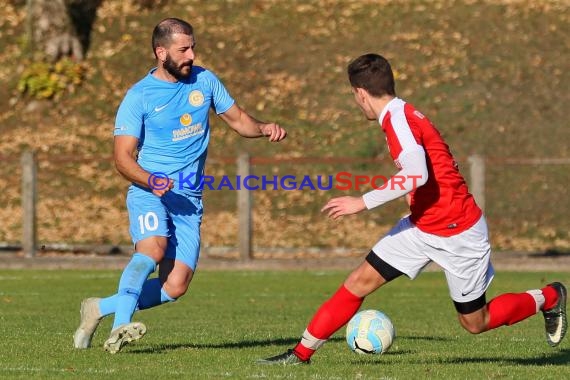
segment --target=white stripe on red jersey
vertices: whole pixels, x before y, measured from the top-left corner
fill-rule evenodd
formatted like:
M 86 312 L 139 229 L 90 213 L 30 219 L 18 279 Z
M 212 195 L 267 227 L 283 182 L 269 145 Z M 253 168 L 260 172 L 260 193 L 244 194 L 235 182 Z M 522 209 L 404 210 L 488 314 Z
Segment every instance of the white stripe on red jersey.
M 418 144 L 425 150 L 428 178 L 426 183 L 411 191 L 411 221 L 422 231 L 441 236 L 451 236 L 462 232 L 474 225 L 481 218 L 482 212 L 475 202 L 473 197 L 469 192 L 465 181 L 459 172 L 457 164 L 452 155 L 448 146 L 444 141 L 439 132 L 429 120 L 411 105 L 398 98 L 394 98 L 383 110 L 379 119 L 382 128 L 385 134 L 390 153 L 396 165 L 401 169 L 406 169 L 401 166 L 400 157 L 408 151 L 416 150 Z

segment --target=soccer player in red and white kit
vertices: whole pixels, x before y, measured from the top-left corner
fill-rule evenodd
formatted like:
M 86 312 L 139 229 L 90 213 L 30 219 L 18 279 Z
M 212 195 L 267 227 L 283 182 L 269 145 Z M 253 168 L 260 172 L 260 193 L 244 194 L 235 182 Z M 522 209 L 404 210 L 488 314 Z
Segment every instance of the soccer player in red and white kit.
M 358 311 L 365 297 L 383 285 L 404 274 L 413 280 L 431 261 L 437 263 L 445 273 L 451 298 L 457 311 L 460 324 L 470 333 L 477 334 L 505 325 L 512 325 L 541 311 L 545 319 L 546 338 L 549 345 L 557 346 L 566 334 L 566 288 L 559 282 L 548 284 L 544 288 L 500 295 L 486 303 L 486 292 L 495 274 L 490 259 L 491 250 L 484 216 L 468 189 L 449 148 L 433 124 L 410 104 L 396 96 L 393 73 L 389 62 L 382 56 L 375 54 L 365 54 L 348 65 L 348 76 L 356 102 L 368 120 L 379 122 L 386 139 L 390 153 L 399 171 L 387 186 L 369 192 L 360 197 L 345 196 L 332 199 L 321 209 L 333 219 L 371 209 L 405 195 L 408 201 L 411 213 L 402 219 L 374 246 L 361 265 L 352 272 L 332 297 L 321 306 L 311 320 L 297 345 L 283 354 L 259 360 L 259 364 L 296 364 L 309 363 L 313 354 Z

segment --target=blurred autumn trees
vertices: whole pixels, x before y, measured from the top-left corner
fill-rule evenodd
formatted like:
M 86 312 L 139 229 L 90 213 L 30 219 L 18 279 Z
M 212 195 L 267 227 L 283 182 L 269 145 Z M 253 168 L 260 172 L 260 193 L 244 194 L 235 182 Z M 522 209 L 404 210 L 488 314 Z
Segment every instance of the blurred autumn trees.
M 365 52 L 379 52 L 394 62 L 399 94 L 427 112 L 446 137 L 461 165 L 474 152 L 489 157 L 486 194 L 487 214 L 494 245 L 499 250 L 543 251 L 550 248 L 566 253 L 570 248 L 568 165 L 517 165 L 513 160 L 568 159 L 570 135 L 567 107 L 570 102 L 569 35 L 570 6 L 568 0 L 385 0 L 363 1 L 331 0 L 292 1 L 242 0 L 172 0 L 160 8 L 146 9 L 136 0 L 103 0 L 97 9 L 82 72 L 69 57 L 47 67 L 28 60 L 24 42 L 28 0 L 0 0 L 0 82 L 0 156 L 14 158 L 0 165 L 0 177 L 9 179 L 19 175 L 18 157 L 23 149 L 35 149 L 39 158 L 39 239 L 46 242 L 129 243 L 123 191 L 127 184 L 116 173 L 110 161 L 113 122 L 119 102 L 133 83 L 148 72 L 154 58 L 148 44 L 150 27 L 163 16 L 176 15 L 189 19 L 197 30 L 199 53 L 197 63 L 215 70 L 243 107 L 288 127 L 292 137 L 278 146 L 241 139 L 214 117 L 208 175 L 235 175 L 235 167 L 215 158 L 232 157 L 244 149 L 252 156 L 290 159 L 351 157 L 381 160 L 382 164 L 256 164 L 256 175 L 319 175 L 349 171 L 358 174 L 388 174 L 394 171 L 376 125 L 365 123 L 351 99 L 345 72 L 348 61 Z M 386 206 L 383 210 L 333 223 L 322 216 L 319 208 L 335 193 L 306 191 L 260 192 L 255 194 L 254 219 L 256 247 L 368 247 L 406 211 L 404 202 Z M 208 208 L 203 231 L 204 246 L 233 246 L 238 223 L 233 191 L 211 191 L 204 196 Z M 20 186 L 4 186 L 0 196 L 0 241 L 18 242 L 21 236 Z M 552 203 L 552 194 L 564 194 Z
M 56 99 L 64 93 L 74 93 L 77 87 L 81 85 L 85 72 L 85 68 L 81 63 L 85 58 L 90 46 L 91 32 L 96 21 L 97 11 L 104 0 L 13 0 L 12 5 L 26 8 L 26 30 L 24 42 L 26 53 L 24 60 L 24 69 L 19 78 L 17 88 L 20 94 L 36 99 Z M 131 0 L 132 4 L 141 9 L 149 9 L 163 6 L 168 1 Z
M 14 4 L 26 7 L 27 17 L 27 44 L 29 51 L 35 59 L 42 58 L 53 62 L 65 57 L 70 57 L 74 60 L 79 61 L 83 60 L 89 48 L 91 31 L 96 18 L 97 10 L 104 0 L 15 0 Z M 164 5 L 167 1 L 130 0 L 144 10 Z
M 27 14 L 27 31 L 26 40 L 28 51 L 35 60 L 40 59 L 54 62 L 64 57 L 70 57 L 77 61 L 83 60 L 89 47 L 91 30 L 96 17 L 96 12 L 103 0 L 27 0 L 25 5 Z

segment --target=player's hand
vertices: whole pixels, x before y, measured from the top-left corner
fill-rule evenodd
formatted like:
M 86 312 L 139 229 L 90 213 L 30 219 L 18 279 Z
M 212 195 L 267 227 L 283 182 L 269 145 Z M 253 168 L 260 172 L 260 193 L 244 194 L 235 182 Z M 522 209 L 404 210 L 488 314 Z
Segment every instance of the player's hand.
M 268 138 L 270 142 L 277 142 L 283 140 L 287 136 L 287 132 L 281 127 L 278 124 L 274 123 L 268 123 L 270 124 L 265 124 L 260 128 L 262 135 L 268 137 Z
M 171 179 L 168 183 L 166 188 L 162 189 L 155 189 L 152 191 L 154 195 L 161 197 L 170 190 L 174 187 L 174 181 L 172 180 Z
M 161 197 L 166 193 L 171 190 L 174 186 L 174 180 L 165 176 L 163 177 L 157 175 L 153 176 L 149 177 L 149 185 L 151 189 L 153 194 L 159 197 Z
M 355 214 L 362 211 L 366 209 L 366 206 L 362 197 L 343 196 L 331 199 L 327 203 L 321 210 L 321 212 L 328 212 L 328 217 L 333 219 L 337 219 L 344 215 L 348 215 Z

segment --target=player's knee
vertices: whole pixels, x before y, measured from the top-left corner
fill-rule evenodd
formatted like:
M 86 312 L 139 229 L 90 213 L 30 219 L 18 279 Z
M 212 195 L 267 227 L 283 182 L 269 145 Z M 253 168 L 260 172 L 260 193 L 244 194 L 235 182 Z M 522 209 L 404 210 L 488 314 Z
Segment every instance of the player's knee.
M 181 287 L 176 289 L 175 289 L 170 296 L 175 300 L 181 297 L 185 294 L 187 289 Z
M 472 334 L 478 334 L 482 333 L 486 331 L 486 326 L 478 321 L 467 320 L 463 318 L 459 318 L 460 323 L 465 330 Z
M 170 281 L 166 284 L 165 285 L 165 289 L 170 297 L 173 299 L 177 299 L 181 297 L 186 293 L 188 288 L 188 284 L 181 282 Z
M 485 293 L 478 298 L 474 300 L 466 302 L 460 302 L 454 301 L 455 308 L 458 313 L 458 320 L 463 328 L 472 334 L 478 334 L 487 331 L 488 312 L 485 299 Z
M 182 296 L 186 293 L 190 283 L 193 277 L 193 272 L 190 268 L 185 265 L 177 265 L 175 264 L 168 274 L 165 281 L 164 286 L 165 291 L 173 298 L 178 298 Z
M 344 284 L 346 287 L 354 293 L 360 296 L 365 296 L 371 293 L 384 283 L 385 281 L 372 267 L 366 268 L 360 267 L 351 273 L 345 281 Z
M 370 293 L 372 287 L 370 281 L 366 278 L 352 274 L 345 280 L 344 285 L 352 292 L 359 295 L 366 295 Z

